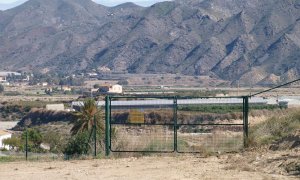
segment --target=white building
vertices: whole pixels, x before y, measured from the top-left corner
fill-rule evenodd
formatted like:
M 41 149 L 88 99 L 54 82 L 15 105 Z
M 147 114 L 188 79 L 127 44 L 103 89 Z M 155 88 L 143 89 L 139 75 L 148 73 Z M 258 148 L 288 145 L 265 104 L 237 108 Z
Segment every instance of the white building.
M 7 139 L 12 137 L 12 134 L 7 131 L 1 130 L 0 131 L 0 149 L 5 149 L 9 150 L 9 146 L 8 145 L 4 145 L 3 142 L 4 139 Z
M 47 104 L 46 106 L 46 110 L 59 111 L 64 111 L 65 110 L 64 105 L 65 104 Z
M 123 91 L 122 86 L 117 84 L 112 86 L 111 86 L 109 90 L 109 93 L 116 93 L 121 94 Z
M 68 91 L 72 91 L 71 87 L 67 86 L 61 86 L 61 90 L 64 92 Z
M 102 86 L 99 88 L 99 92 L 103 93 L 114 94 L 122 94 L 123 92 L 122 86 L 117 84 L 115 85 L 108 85 Z

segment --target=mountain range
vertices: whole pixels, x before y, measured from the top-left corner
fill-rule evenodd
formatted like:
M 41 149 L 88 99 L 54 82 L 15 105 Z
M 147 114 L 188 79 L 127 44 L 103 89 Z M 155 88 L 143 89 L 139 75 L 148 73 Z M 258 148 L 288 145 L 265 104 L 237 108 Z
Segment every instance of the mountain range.
M 71 73 L 91 70 L 134 73 L 169 73 L 198 76 L 207 75 L 234 83 L 238 81 L 243 85 L 255 84 L 262 85 L 271 85 L 299 78 L 300 72 L 300 1 L 295 0 L 180 0 L 158 3 L 148 7 L 141 7 L 129 2 L 113 7 L 107 7 L 97 4 L 90 0 L 53 0 L 49 1 L 37 0 L 29 0 L 20 6 L 0 12 L 0 70 L 16 70 L 65 73 Z

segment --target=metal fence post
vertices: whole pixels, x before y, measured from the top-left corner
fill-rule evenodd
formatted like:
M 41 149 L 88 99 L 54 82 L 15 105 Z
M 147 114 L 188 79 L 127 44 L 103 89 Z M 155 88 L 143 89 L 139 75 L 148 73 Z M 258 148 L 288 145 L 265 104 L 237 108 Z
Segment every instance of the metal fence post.
M 174 112 L 174 152 L 177 152 L 177 98 L 175 95 L 174 100 L 173 110 Z
M 26 162 L 28 159 L 28 131 L 26 127 L 26 135 L 25 146 L 25 150 Z
M 110 102 L 110 97 L 108 96 L 106 96 L 105 101 L 105 155 L 108 156 L 109 156 L 110 152 L 109 143 L 110 145 L 110 127 L 109 122 L 110 124 L 110 104 L 109 106 Z
M 250 97 L 246 96 L 244 97 L 243 98 L 243 122 L 244 128 L 243 126 L 244 134 L 244 147 L 247 147 L 248 145 L 248 123 L 249 107 L 249 98 Z
M 97 132 L 95 131 L 97 131 L 96 124 L 96 115 L 94 115 L 94 155 L 96 158 L 97 154 L 97 146 L 96 142 L 97 142 L 96 136 Z

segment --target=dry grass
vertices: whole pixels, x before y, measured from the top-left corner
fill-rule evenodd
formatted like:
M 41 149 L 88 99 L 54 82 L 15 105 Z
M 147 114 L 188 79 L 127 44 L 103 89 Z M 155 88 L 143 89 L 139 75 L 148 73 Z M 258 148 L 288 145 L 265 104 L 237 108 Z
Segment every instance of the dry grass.
M 174 149 L 174 134 L 173 127 L 163 126 L 133 126 L 113 125 L 116 130 L 116 138 L 112 142 L 112 149 L 115 151 L 157 151 L 172 152 Z M 194 133 L 194 129 L 179 130 L 177 138 L 177 148 L 179 152 L 192 152 L 199 153 L 203 155 L 209 155 L 217 153 L 230 152 L 237 152 L 243 148 L 243 131 L 231 131 L 227 129 L 219 128 L 212 129 L 208 132 L 202 132 L 204 127 L 198 127 L 198 131 Z
M 300 130 L 300 111 L 299 109 L 295 109 L 285 114 L 283 114 L 279 116 L 274 116 L 262 122 L 252 126 L 250 129 L 249 140 L 249 144 L 253 146 L 257 146 L 269 144 L 273 142 L 281 139 L 290 135 L 291 135 L 297 131 Z

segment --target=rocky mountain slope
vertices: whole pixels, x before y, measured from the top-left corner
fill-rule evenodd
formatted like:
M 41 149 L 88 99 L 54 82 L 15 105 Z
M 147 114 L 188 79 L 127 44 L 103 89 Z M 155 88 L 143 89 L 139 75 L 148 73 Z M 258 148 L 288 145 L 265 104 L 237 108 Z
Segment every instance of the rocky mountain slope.
M 89 0 L 55 0 L 49 1 L 31 0 L 15 8 L 0 12 L 0 69 L 19 70 L 39 70 L 43 72 L 71 72 L 94 69 L 102 69 L 120 72 L 139 73 L 176 73 L 188 75 L 208 75 L 233 82 L 238 80 L 242 84 L 275 84 L 299 77 L 300 73 L 300 2 L 296 0 L 225 0 L 178 0 L 171 2 L 162 2 L 146 8 L 138 6 L 132 3 L 127 3 L 114 7 L 106 7 L 95 3 Z

